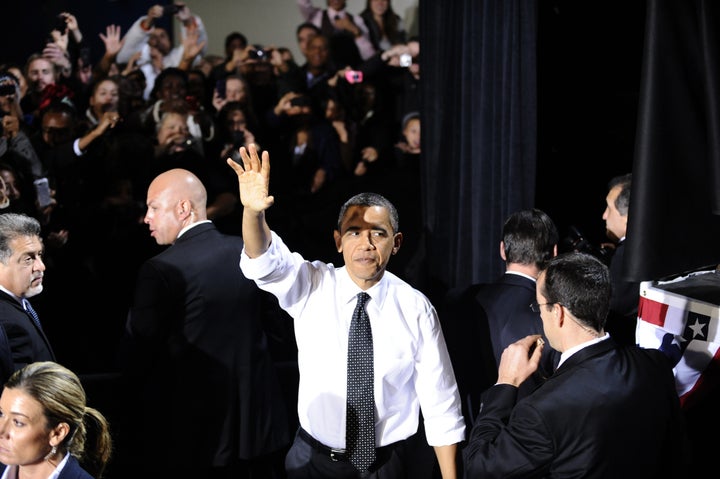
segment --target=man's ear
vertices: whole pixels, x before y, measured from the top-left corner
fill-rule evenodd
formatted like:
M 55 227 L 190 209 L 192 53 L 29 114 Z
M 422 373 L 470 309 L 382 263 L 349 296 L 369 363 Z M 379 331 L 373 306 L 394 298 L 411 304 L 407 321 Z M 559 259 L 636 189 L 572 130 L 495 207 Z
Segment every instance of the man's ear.
M 552 316 L 558 327 L 562 327 L 565 322 L 568 318 L 565 310 L 563 306 L 556 302 L 553 306 Z
M 185 199 L 186 200 L 179 200 L 177 208 L 179 218 L 183 220 L 192 213 L 192 206 L 189 200 Z
M 501 240 L 499 248 L 500 248 L 500 255 L 503 261 L 507 261 L 506 254 L 505 255 L 504 241 Z
M 399 250 L 402 244 L 403 238 L 403 234 L 399 232 L 395 234 L 393 239 L 394 245 L 393 244 L 392 254 L 396 254 Z
M 339 231 L 338 230 L 334 230 L 334 238 L 336 246 L 337 251 L 340 253 L 342 252 L 342 248 L 341 235 Z

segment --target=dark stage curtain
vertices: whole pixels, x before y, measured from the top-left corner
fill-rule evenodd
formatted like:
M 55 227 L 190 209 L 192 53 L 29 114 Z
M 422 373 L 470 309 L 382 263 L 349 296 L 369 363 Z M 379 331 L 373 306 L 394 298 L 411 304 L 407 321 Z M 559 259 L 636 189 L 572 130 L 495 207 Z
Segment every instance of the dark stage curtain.
M 536 50 L 537 10 L 536 2 L 517 0 L 496 1 L 470 0 L 427 1 L 419 3 L 422 89 L 423 211 L 425 219 L 428 271 L 434 287 L 448 288 L 493 280 L 504 270 L 498 248 L 504 219 L 513 211 L 534 206 L 537 138 Z
M 717 265 L 720 261 L 720 142 L 720 72 L 718 68 L 720 60 L 720 2 L 713 0 L 648 0 L 647 7 L 646 37 L 641 85 L 626 256 L 626 275 L 632 280 L 655 280 Z

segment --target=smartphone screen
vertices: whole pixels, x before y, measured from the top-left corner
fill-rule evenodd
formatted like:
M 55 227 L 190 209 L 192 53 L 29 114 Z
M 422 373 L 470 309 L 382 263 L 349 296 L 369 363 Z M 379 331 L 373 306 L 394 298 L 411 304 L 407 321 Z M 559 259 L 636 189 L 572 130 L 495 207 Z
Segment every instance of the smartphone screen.
M 49 186 L 49 182 L 47 178 L 40 178 L 33 181 L 36 191 L 38 203 L 40 208 L 44 208 L 52 203 L 52 200 Z
M 216 89 L 220 98 L 225 99 L 226 97 L 226 84 L 225 79 L 221 79 L 216 82 Z

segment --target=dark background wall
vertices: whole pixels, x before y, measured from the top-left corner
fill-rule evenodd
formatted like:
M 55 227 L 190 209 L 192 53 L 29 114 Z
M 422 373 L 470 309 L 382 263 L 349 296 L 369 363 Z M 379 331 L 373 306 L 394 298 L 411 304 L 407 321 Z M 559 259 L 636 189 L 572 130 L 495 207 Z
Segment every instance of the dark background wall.
M 593 242 L 604 241 L 604 223 L 601 218 L 605 207 L 606 186 L 610 177 L 632 171 L 645 16 L 645 2 L 639 0 L 598 2 L 553 0 L 540 2 L 538 42 L 538 145 L 537 206 L 545 210 L 563 230 L 574 224 Z
M 79 26 L 91 48 L 92 57 L 95 61 L 104 53 L 104 46 L 98 35 L 105 32 L 106 25 L 115 24 L 123 26 L 123 34 L 136 19 L 147 11 L 148 6 L 159 2 L 153 2 L 138 0 L 22 0 L 10 2 L 4 2 L 2 15 L 5 25 L 0 31 L 0 62 L 11 62 L 21 64 L 33 53 L 41 51 L 57 15 L 61 12 L 66 11 L 76 16 Z

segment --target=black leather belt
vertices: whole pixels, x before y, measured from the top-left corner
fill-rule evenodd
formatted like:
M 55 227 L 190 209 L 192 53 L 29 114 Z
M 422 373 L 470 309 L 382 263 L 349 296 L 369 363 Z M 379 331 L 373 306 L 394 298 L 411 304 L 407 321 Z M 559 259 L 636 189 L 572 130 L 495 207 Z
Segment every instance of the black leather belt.
M 306 431 L 302 427 L 299 430 L 299 436 L 315 450 L 329 457 L 334 461 L 343 461 L 345 462 L 349 460 L 347 452 L 345 449 L 330 448 L 314 438 Z
M 302 428 L 299 428 L 298 434 L 300 438 L 313 448 L 316 451 L 328 457 L 333 461 L 339 461 L 348 462 L 349 460 L 347 450 L 328 447 L 313 437 L 306 431 Z M 388 460 L 395 447 L 404 441 L 400 441 L 389 445 L 377 448 L 376 449 L 376 460 L 371 470 L 378 468 Z

